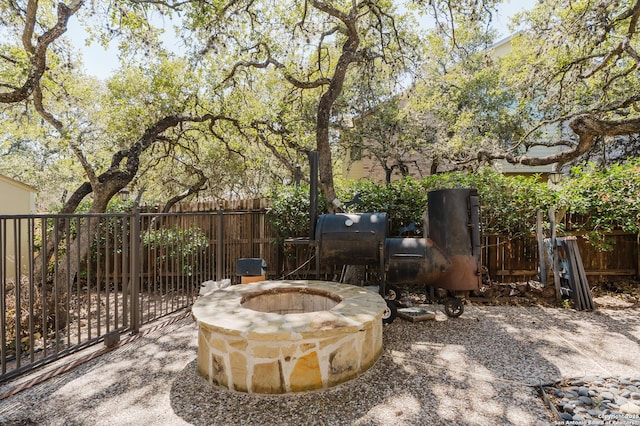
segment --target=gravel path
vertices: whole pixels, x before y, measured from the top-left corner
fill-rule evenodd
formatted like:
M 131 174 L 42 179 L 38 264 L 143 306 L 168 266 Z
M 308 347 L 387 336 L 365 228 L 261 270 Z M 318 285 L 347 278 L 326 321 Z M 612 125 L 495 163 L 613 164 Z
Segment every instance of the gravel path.
M 552 425 L 557 419 L 536 391 L 537 385 L 584 377 L 621 378 L 637 375 L 640 370 L 640 310 L 632 309 L 585 312 L 540 307 L 468 306 L 460 319 L 449 319 L 438 311 L 436 320 L 412 323 L 399 319 L 384 328 L 384 353 L 376 364 L 359 378 L 325 391 L 277 396 L 246 395 L 213 387 L 198 375 L 196 369 L 197 331 L 191 318 L 185 318 L 159 329 L 148 331 L 133 341 L 61 375 L 0 401 L 0 424 L 76 425 L 212 425 L 249 424 L 270 425 L 346 424 L 353 425 L 503 425 Z M 10 389 L 10 384 L 0 388 L 1 393 Z

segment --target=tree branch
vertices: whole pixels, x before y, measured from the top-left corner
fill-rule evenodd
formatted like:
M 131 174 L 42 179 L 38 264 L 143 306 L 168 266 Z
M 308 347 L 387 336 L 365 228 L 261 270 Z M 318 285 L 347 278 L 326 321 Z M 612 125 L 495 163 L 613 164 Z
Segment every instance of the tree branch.
M 640 133 L 640 117 L 636 118 L 617 120 L 606 120 L 600 119 L 588 114 L 584 114 L 575 117 L 569 121 L 569 125 L 574 132 L 578 135 L 578 143 L 571 149 L 543 157 L 517 156 L 507 153 L 489 153 L 485 151 L 479 151 L 477 157 L 478 161 L 502 159 L 510 163 L 534 166 L 546 165 L 556 163 L 566 163 L 579 157 L 587 152 L 593 147 L 596 137 L 603 136 L 612 136 L 627 135 L 636 133 Z
M 173 197 L 166 202 L 162 210 L 162 213 L 168 213 L 173 206 L 179 202 L 193 194 L 197 193 L 202 190 L 208 179 L 207 178 L 202 170 L 198 169 L 191 165 L 190 169 L 199 177 L 198 181 L 193 184 L 189 186 L 187 190 Z
M 36 17 L 38 6 L 38 0 L 29 0 L 26 11 L 24 30 L 22 36 L 22 40 L 23 46 L 26 51 L 31 54 L 35 54 L 35 49 L 32 43 L 32 39 L 35 25 L 36 21 Z
M 264 45 L 255 46 L 256 49 L 264 48 L 267 52 L 267 56 L 265 60 L 241 61 L 235 63 L 226 78 L 221 82 L 219 86 L 222 86 L 235 76 L 239 69 L 251 67 L 253 68 L 264 69 L 271 65 L 280 70 L 283 71 L 283 75 L 288 82 L 294 86 L 301 89 L 311 89 L 330 84 L 330 79 L 326 78 L 322 78 L 311 81 L 305 81 L 299 80 L 292 76 L 286 69 L 285 65 L 281 63 L 271 56 L 268 46 Z
M 63 2 L 58 3 L 57 12 L 57 21 L 55 25 L 39 37 L 35 47 L 32 46 L 31 41 L 35 19 L 34 12 L 28 9 L 27 14 L 27 25 L 23 34 L 23 44 L 25 48 L 31 55 L 29 70 L 26 80 L 22 86 L 12 91 L 0 93 L 0 103 L 14 103 L 22 101 L 26 99 L 32 94 L 39 83 L 46 69 L 46 58 L 48 46 L 66 32 L 68 20 L 73 14 L 77 12 L 84 2 L 83 0 L 73 0 L 68 7 Z M 37 1 L 30 0 L 28 8 L 32 8 L 35 2 L 37 7 Z M 29 22 L 30 18 L 33 22 Z

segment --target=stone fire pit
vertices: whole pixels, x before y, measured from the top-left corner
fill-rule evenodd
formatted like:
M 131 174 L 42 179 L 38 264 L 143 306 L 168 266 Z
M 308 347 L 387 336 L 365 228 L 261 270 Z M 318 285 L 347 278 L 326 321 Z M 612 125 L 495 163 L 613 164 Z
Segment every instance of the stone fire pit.
M 212 383 L 241 392 L 275 394 L 327 388 L 354 378 L 369 368 L 378 359 L 382 349 L 382 314 L 386 307 L 384 299 L 374 292 L 360 287 L 320 281 L 265 281 L 256 283 L 232 286 L 199 298 L 191 310 L 199 328 L 198 371 Z

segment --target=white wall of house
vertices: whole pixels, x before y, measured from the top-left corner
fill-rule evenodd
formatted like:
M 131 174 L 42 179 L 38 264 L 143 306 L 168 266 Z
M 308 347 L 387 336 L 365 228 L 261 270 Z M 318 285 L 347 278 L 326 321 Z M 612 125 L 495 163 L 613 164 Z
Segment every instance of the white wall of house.
M 0 280 L 15 281 L 16 275 L 27 271 L 29 259 L 31 255 L 28 245 L 28 239 L 26 231 L 28 224 L 26 219 L 4 218 L 0 223 L 0 249 L 4 258 L 0 260 L 4 266 L 1 272 Z M 0 216 L 9 215 L 27 215 L 35 213 L 35 203 L 36 189 L 6 176 L 0 174 Z M 18 228 L 23 231 L 18 241 L 15 234 Z

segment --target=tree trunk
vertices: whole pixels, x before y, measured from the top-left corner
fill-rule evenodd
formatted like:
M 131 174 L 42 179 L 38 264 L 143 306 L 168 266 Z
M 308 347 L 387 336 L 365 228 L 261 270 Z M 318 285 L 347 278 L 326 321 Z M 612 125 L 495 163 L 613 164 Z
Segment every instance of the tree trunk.
M 316 126 L 316 140 L 319 159 L 319 185 L 326 200 L 329 210 L 333 212 L 339 210 L 341 206 L 334 189 L 331 148 L 329 138 L 330 119 L 332 106 L 342 91 L 349 65 L 356 60 L 358 47 L 360 42 L 356 26 L 357 15 L 355 9 L 349 16 L 338 14 L 346 25 L 347 39 L 343 45 L 341 54 L 327 90 L 321 97 L 318 107 Z M 326 11 L 326 5 L 320 5 L 315 1 L 314 5 Z
M 143 152 L 159 139 L 162 134 L 167 130 L 185 122 L 197 122 L 214 121 L 222 117 L 207 115 L 192 117 L 170 115 L 160 119 L 155 123 L 146 129 L 139 139 L 132 143 L 128 149 L 121 150 L 113 154 L 110 167 L 97 177 L 92 169 L 86 170 L 87 174 L 90 178 L 90 182 L 84 182 L 65 203 L 61 213 L 73 213 L 84 198 L 93 192 L 93 202 L 89 213 L 104 213 L 111 198 L 131 182 L 138 172 L 140 159 Z M 62 288 L 69 284 L 67 277 L 73 279 L 79 269 L 78 258 L 83 259 L 87 255 L 92 236 L 81 235 L 79 241 L 73 241 L 69 242 L 72 252 L 67 253 L 70 262 L 62 261 L 58 275 L 63 277 L 59 283 Z M 57 235 L 51 236 L 47 247 L 43 254 L 49 263 L 54 253 L 54 243 L 65 237 L 64 230 L 66 226 L 62 226 Z M 35 276 L 38 282 L 42 282 L 45 271 L 42 270 L 42 260 L 36 262 Z M 86 162 L 81 152 L 77 152 L 80 162 Z M 95 227 L 95 220 L 91 219 L 87 223 Z M 67 264 L 72 266 L 67 270 Z

